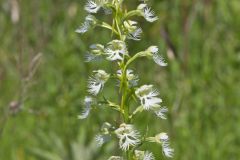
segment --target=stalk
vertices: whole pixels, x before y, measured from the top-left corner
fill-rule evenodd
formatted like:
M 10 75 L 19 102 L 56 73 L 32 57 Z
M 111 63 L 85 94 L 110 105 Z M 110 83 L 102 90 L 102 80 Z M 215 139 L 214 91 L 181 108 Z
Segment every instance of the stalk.
M 127 80 L 126 75 L 126 71 L 127 65 L 126 67 L 125 61 L 126 57 L 124 57 L 123 62 L 121 64 L 119 69 L 123 72 L 122 73 L 120 85 L 121 100 L 120 107 L 121 113 L 119 114 L 123 114 L 123 122 L 125 123 L 129 123 L 129 106 L 126 104 L 127 100 L 126 102 L 128 91 Z M 119 41 L 120 40 L 124 42 L 125 42 L 125 39 L 123 35 L 122 36 L 121 24 L 121 20 L 120 13 L 122 13 L 122 9 L 121 4 L 115 1 L 117 7 L 116 14 L 114 18 L 114 20 L 119 37 Z M 131 156 L 130 151 L 126 151 L 126 158 L 127 160 L 131 160 L 132 159 Z

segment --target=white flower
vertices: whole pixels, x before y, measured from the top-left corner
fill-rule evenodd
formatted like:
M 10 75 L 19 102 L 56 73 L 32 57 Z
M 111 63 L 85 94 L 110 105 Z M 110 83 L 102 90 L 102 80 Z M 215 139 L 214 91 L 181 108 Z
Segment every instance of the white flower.
M 90 24 L 89 23 L 85 21 L 75 32 L 83 34 L 81 33 L 83 33 L 87 32 L 90 28 Z
M 98 146 L 101 147 L 102 145 L 110 140 L 110 136 L 105 134 L 99 134 L 95 136 L 95 140 L 96 140 Z
M 130 39 L 138 41 L 141 40 L 142 29 L 140 28 L 138 28 L 128 34 L 127 38 Z
M 90 47 L 91 53 L 97 54 L 98 55 L 102 55 L 104 52 L 104 46 L 100 44 L 92 44 Z
M 90 0 L 88 0 L 87 4 L 85 6 L 85 10 L 90 13 L 97 13 L 98 11 L 101 7 L 97 2 Z
M 107 47 L 105 51 L 105 53 L 108 57 L 106 58 L 111 61 L 119 60 L 123 60 L 123 56 L 125 55 L 129 55 L 128 54 L 127 48 L 125 42 L 118 40 L 114 40 L 111 42 L 109 42 Z
M 119 156 L 112 156 L 107 160 L 123 160 L 123 158 Z
M 163 100 L 157 97 L 155 97 L 159 95 L 159 94 L 157 90 L 153 89 L 153 86 L 151 85 L 144 85 L 142 86 L 135 91 L 136 96 L 140 99 L 141 103 L 141 104 L 145 110 L 152 109 L 154 107 L 160 107 L 159 103 L 163 102 L 161 101 Z
M 153 155 L 154 154 L 148 151 L 147 150 L 144 154 L 144 156 L 143 160 L 154 160 L 155 159 Z
M 161 133 L 157 135 L 154 137 L 150 137 L 150 141 L 153 142 L 155 142 L 163 145 L 162 146 L 163 153 L 165 156 L 170 158 L 173 157 L 174 151 L 174 149 L 170 148 L 169 137 L 166 133 L 162 132 L 164 133 Z
M 142 10 L 147 7 L 147 4 L 146 3 L 142 3 L 138 5 L 137 10 Z
M 152 53 L 153 54 L 157 54 L 159 50 L 157 46 L 150 46 L 148 49 L 148 51 Z
M 154 22 L 154 21 L 158 20 L 158 19 L 157 15 L 156 17 L 154 11 L 150 9 L 152 8 L 147 7 L 145 8 L 144 9 L 144 16 L 146 20 L 150 22 Z
M 103 57 L 102 56 L 104 53 L 104 46 L 100 44 L 92 44 L 90 47 L 90 52 L 86 54 L 85 58 L 85 62 L 99 61 L 102 60 Z
M 167 67 L 167 64 L 162 56 L 161 56 L 157 54 L 153 54 L 153 58 L 154 62 L 161 66 L 165 67 L 166 65 Z
M 153 155 L 154 154 L 148 151 L 145 151 L 135 150 L 135 155 L 137 159 L 138 160 L 154 160 L 155 159 Z
M 161 133 L 157 135 L 156 136 L 157 140 L 161 143 L 168 142 L 169 140 L 169 135 L 168 137 L 167 133 L 163 133 L 165 132 Z
M 94 104 L 94 101 L 92 97 L 87 97 L 89 96 L 85 97 L 84 102 L 85 107 L 83 111 L 78 117 L 80 119 L 86 119 L 88 116 L 90 112 L 92 104 Z
M 162 146 L 164 155 L 169 158 L 172 158 L 174 154 L 174 149 L 170 148 L 169 143 L 168 142 L 164 142 Z
M 148 4 L 143 3 L 139 5 L 137 9 L 141 11 L 143 17 L 149 22 L 153 22 L 159 19 L 157 18 L 159 17 L 155 16 L 155 15 L 154 11 L 152 10 L 151 9 L 151 8 L 146 5 Z
M 88 0 L 87 4 L 85 6 L 85 10 L 89 13 L 97 13 L 102 7 L 104 10 L 105 14 L 110 14 L 112 12 L 111 9 L 106 7 L 106 5 L 108 2 L 108 0 L 98 0 L 92 1 L 94 0 Z
M 129 20 L 128 21 L 124 21 L 124 26 L 127 30 L 128 33 L 127 38 L 130 39 L 138 41 L 140 40 L 142 32 L 142 29 L 136 26 L 137 24 L 137 22 Z
M 155 114 L 159 117 L 163 119 L 167 119 L 165 113 L 169 111 L 168 110 L 166 107 L 156 107 L 158 108 L 154 109 Z
M 158 54 L 159 49 L 158 48 L 157 46 L 152 46 L 148 48 L 147 51 L 151 53 L 153 58 L 154 62 L 159 65 L 165 67 L 163 66 L 167 66 L 167 63 L 165 62 L 163 57 Z
M 161 144 L 163 145 L 165 143 L 169 143 L 169 138 L 167 134 L 163 132 L 163 133 L 158 134 L 154 137 L 149 137 L 146 139 L 149 143 L 150 142 Z
M 74 31 L 81 34 L 82 34 L 86 32 L 93 26 L 96 24 L 96 18 L 94 16 L 90 15 L 89 15 L 85 18 L 85 22 L 83 23 L 82 24 L 77 30 Z
M 133 125 L 127 124 L 122 124 L 119 126 L 121 127 L 116 130 L 115 131 L 115 132 L 117 136 L 120 140 L 119 141 L 119 145 L 121 149 L 125 151 L 128 150 L 129 150 L 130 147 L 133 147 L 139 144 L 140 142 L 139 138 L 140 138 L 139 132 L 138 131 L 134 129 Z
M 103 58 L 99 55 L 94 54 L 90 53 L 87 53 L 85 56 L 85 62 L 90 62 L 97 61 L 101 61 L 102 59 Z
M 126 73 L 126 77 L 129 83 L 130 87 L 133 87 L 137 85 L 139 79 L 137 78 L 139 77 L 133 74 L 133 70 L 129 69 L 127 69 Z M 122 75 L 122 71 L 120 70 L 117 71 L 117 75 L 120 79 Z
M 100 70 L 96 71 L 92 71 L 96 74 L 94 76 L 89 78 L 88 87 L 88 92 L 93 95 L 97 95 L 102 89 L 104 86 L 105 82 L 109 79 L 110 75 L 108 74 L 103 70 Z

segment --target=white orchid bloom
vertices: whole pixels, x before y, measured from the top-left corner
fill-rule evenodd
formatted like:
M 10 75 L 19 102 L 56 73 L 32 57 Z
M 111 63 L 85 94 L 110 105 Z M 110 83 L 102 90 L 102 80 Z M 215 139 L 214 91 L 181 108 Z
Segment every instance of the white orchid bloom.
M 100 44 L 92 44 L 90 47 L 90 52 L 88 52 L 85 56 L 85 62 L 88 62 L 99 61 L 103 59 L 102 55 L 104 54 L 104 46 Z
M 88 92 L 93 95 L 97 95 L 102 89 L 104 86 L 105 82 L 109 79 L 110 75 L 108 74 L 103 70 L 99 70 L 95 71 L 92 71 L 96 74 L 95 75 L 89 78 L 88 87 Z
M 125 42 L 118 40 L 114 40 L 110 42 L 109 42 L 106 49 L 105 48 L 105 53 L 108 57 L 106 58 L 111 61 L 122 60 L 123 60 L 123 56 L 125 55 L 129 55 L 128 54 L 127 48 Z
M 112 11 L 108 8 L 106 8 L 106 4 L 109 3 L 108 0 L 88 0 L 88 1 L 85 6 L 85 10 L 89 13 L 96 13 L 102 8 L 105 10 L 103 11 L 107 14 L 110 14 L 111 12 Z
M 159 17 L 155 16 L 155 12 L 152 10 L 151 9 L 151 8 L 146 5 L 148 4 L 143 3 L 139 5 L 137 9 L 141 11 L 143 17 L 149 22 L 153 22 L 159 19 L 157 18 Z
M 147 150 L 144 154 L 143 160 L 154 160 L 155 159 L 153 153 L 152 153 L 148 151 Z
M 115 131 L 115 132 L 117 136 L 120 140 L 119 141 L 119 145 L 121 149 L 125 151 L 130 149 L 130 147 L 133 147 L 139 144 L 140 142 L 139 137 L 140 139 L 140 135 L 138 131 L 134 129 L 133 125 L 127 124 L 123 123 L 125 124 L 121 124 L 119 128 L 116 130 Z
M 142 30 L 141 28 L 137 27 L 137 24 L 139 24 L 135 21 L 127 20 L 129 21 L 124 21 L 124 26 L 127 30 L 128 33 L 127 38 L 130 39 L 138 41 L 141 39 L 141 35 L 143 31 Z
M 159 50 L 157 46 L 150 46 L 147 50 L 148 53 L 149 51 L 155 63 L 159 65 L 159 66 L 163 66 L 163 67 L 167 66 L 167 64 L 164 59 L 163 57 L 158 54 Z
M 95 1 L 89 0 L 88 1 L 85 6 L 85 10 L 90 13 L 97 13 L 97 11 L 101 8 L 100 4 Z
M 162 99 L 155 96 L 158 96 L 159 94 L 157 90 L 153 89 L 153 86 L 151 85 L 144 85 L 142 86 L 135 91 L 135 93 L 140 100 L 141 102 L 141 104 L 145 110 L 153 109 L 155 107 L 160 107 L 160 105 L 159 105 L 162 101 Z
M 86 32 L 92 27 L 96 24 L 97 20 L 96 19 L 93 15 L 89 15 L 85 18 L 85 22 L 83 23 L 82 24 L 77 30 L 74 31 L 81 34 L 82 34 Z

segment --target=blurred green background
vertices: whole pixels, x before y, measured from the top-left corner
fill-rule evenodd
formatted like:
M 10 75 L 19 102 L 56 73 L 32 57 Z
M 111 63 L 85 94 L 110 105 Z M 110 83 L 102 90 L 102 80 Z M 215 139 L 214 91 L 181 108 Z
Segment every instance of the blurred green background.
M 90 44 L 95 43 L 107 43 L 111 39 L 109 31 L 98 29 L 93 30 L 81 36 L 73 31 L 82 23 L 86 15 L 83 6 L 86 0 L 0 0 L 0 138 L 0 160 L 105 160 L 109 156 L 119 154 L 116 143 L 111 143 L 100 149 L 95 146 L 94 137 L 98 132 L 103 121 L 116 121 L 116 115 L 110 110 L 99 110 L 92 112 L 89 118 L 82 121 L 78 120 L 77 115 L 82 111 L 82 101 L 86 93 L 86 81 L 90 72 L 100 66 L 110 72 L 114 70 L 111 63 L 90 64 L 84 63 L 84 55 Z M 148 125 L 150 134 L 166 131 L 170 134 L 172 145 L 176 151 L 173 159 L 180 160 L 240 160 L 240 154 L 240 17 L 240 0 L 151 0 L 150 4 L 160 18 L 157 23 L 149 24 L 140 18 L 140 23 L 144 31 L 143 41 L 137 42 L 129 41 L 129 52 L 133 53 L 145 49 L 151 45 L 158 45 L 162 54 L 166 57 L 169 65 L 165 68 L 156 66 L 153 62 L 143 59 L 134 64 L 141 79 L 139 84 L 152 83 L 159 89 L 165 105 L 169 107 L 168 119 L 164 121 L 156 118 L 150 113 L 143 114 L 138 117 L 137 126 L 143 133 Z M 143 147 L 152 150 L 158 159 L 163 159 L 160 145 L 146 145 Z M 115 91 L 110 84 L 105 87 L 107 96 L 114 95 Z M 139 2 L 135 0 L 126 0 L 130 8 L 136 7 Z M 104 19 L 109 20 L 110 16 Z

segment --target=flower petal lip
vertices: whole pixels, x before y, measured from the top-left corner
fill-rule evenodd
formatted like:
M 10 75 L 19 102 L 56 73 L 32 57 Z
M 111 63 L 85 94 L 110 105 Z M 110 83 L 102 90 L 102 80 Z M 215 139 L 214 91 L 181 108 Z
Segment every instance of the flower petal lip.
M 74 31 L 77 33 L 78 33 L 82 34 L 88 31 L 90 27 L 90 24 L 87 22 L 86 22 L 82 23 L 82 24 L 79 28 Z
M 170 148 L 169 143 L 165 142 L 164 142 L 162 146 L 163 148 L 163 152 L 166 157 L 171 158 L 173 157 L 174 153 L 174 149 Z
M 158 107 L 155 109 L 153 109 L 155 113 L 157 116 L 158 117 L 163 119 L 167 119 L 166 115 L 165 114 L 167 111 L 168 113 L 168 108 L 166 107 Z
M 153 54 L 153 58 L 154 62 L 160 66 L 164 67 L 168 65 L 165 61 L 163 57 L 157 54 Z
M 162 56 L 158 54 L 159 50 L 157 46 L 150 46 L 146 51 L 151 53 L 152 59 L 153 57 L 154 62 L 160 66 L 164 66 L 163 67 L 167 66 L 167 64 Z
M 84 105 L 85 107 L 83 111 L 78 117 L 80 119 L 86 119 L 90 113 L 91 107 L 94 103 L 94 101 L 92 97 L 88 96 L 86 96 L 84 100 Z
M 77 33 L 78 33 L 82 34 L 86 32 L 92 27 L 95 25 L 97 20 L 96 19 L 93 15 L 89 15 L 85 18 L 85 22 L 82 23 L 79 28 L 74 31 Z
M 106 134 L 99 134 L 95 136 L 95 140 L 96 140 L 98 146 L 101 147 L 102 145 L 110 140 L 110 136 Z

